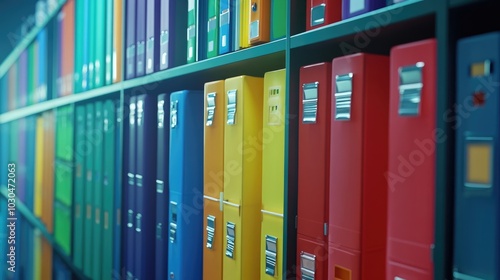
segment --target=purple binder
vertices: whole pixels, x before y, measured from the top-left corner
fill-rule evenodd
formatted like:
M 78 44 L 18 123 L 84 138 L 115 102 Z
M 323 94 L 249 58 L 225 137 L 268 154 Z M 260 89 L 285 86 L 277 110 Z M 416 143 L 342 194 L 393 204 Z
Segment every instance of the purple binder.
M 146 54 L 145 50 L 146 32 L 146 0 L 138 0 L 136 10 L 137 8 L 136 23 L 136 76 L 143 76 L 145 73 L 145 58 Z
M 125 52 L 126 58 L 126 66 L 125 64 L 126 73 L 125 77 L 128 79 L 134 78 L 136 74 L 135 72 L 136 48 L 136 0 L 127 0 L 126 5 L 126 48 Z
M 27 105 L 27 87 L 28 81 L 27 77 L 28 71 L 28 55 L 26 50 L 24 50 L 21 54 L 19 58 L 18 65 L 18 90 L 19 98 L 18 103 L 19 101 L 19 107 L 23 107 Z
M 146 45 L 146 74 L 152 73 L 159 70 L 159 65 L 159 45 L 160 23 L 160 0 L 147 0 L 146 25 L 146 36 L 147 40 Z
M 342 0 L 342 19 L 346 19 L 352 17 L 372 11 L 380 8 L 385 6 L 387 0 Z

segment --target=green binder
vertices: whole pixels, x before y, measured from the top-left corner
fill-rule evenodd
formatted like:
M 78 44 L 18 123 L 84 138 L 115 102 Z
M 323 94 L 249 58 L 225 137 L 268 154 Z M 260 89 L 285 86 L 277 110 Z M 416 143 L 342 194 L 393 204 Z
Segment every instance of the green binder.
M 93 227 L 94 223 L 93 214 L 94 211 L 93 206 L 94 180 L 93 182 L 94 172 L 94 162 L 93 158 L 94 152 L 93 134 L 94 130 L 94 104 L 86 104 L 86 131 L 84 140 L 81 144 L 77 142 L 77 145 L 85 145 L 83 152 L 85 157 L 85 185 L 84 190 L 85 194 L 84 196 L 85 208 L 84 231 L 84 235 L 83 254 L 84 258 L 83 267 L 83 271 L 86 276 L 92 278 L 93 272 L 92 259 L 94 258 L 93 249 Z
M 89 55 L 88 74 L 88 90 L 95 88 L 95 67 L 94 63 L 96 60 L 96 44 L 97 30 L 104 28 L 101 26 L 97 27 L 96 22 L 96 14 L 97 2 L 101 2 L 103 0 L 89 0 L 89 12 L 88 16 L 89 20 L 88 27 L 89 36 L 88 47 L 87 45 Z
M 104 155 L 103 178 L 103 214 L 102 231 L 103 229 L 102 248 L 103 252 L 102 257 L 102 275 L 101 279 L 112 279 L 113 261 L 113 232 L 114 210 L 114 189 L 115 179 L 114 175 L 115 171 L 115 132 L 117 128 L 115 124 L 115 105 L 113 101 L 109 100 L 104 103 L 104 109 L 103 113 L 104 121 Z
M 83 50 L 84 46 L 83 37 L 83 27 L 84 19 L 83 21 L 84 4 L 84 0 L 75 0 L 75 39 L 74 46 L 75 44 L 74 61 L 74 71 L 75 75 L 74 80 L 74 92 L 78 93 L 82 91 L 82 68 L 84 63 L 83 60 Z
M 74 132 L 73 125 L 73 114 L 74 114 L 72 106 L 66 106 L 57 109 L 56 137 L 56 157 L 65 161 L 69 162 L 73 161 L 73 136 Z
M 34 104 L 35 94 L 37 82 L 37 80 L 35 76 L 35 68 L 36 70 L 35 61 L 35 50 L 34 45 L 33 43 L 29 45 L 28 50 L 28 86 L 27 93 L 28 93 L 26 105 L 30 105 Z
M 286 36 L 286 0 L 271 0 L 271 29 L 270 33 L 271 37 L 271 40 L 275 40 Z
M 85 204 L 85 194 L 84 190 L 85 186 L 85 166 L 86 168 L 85 159 L 86 159 L 85 154 L 86 150 L 84 145 L 85 141 L 86 113 L 84 104 L 76 107 L 75 147 L 75 167 L 74 174 L 75 178 L 74 180 L 75 184 L 74 189 L 74 212 L 73 243 L 74 244 L 73 251 L 73 261 L 76 267 L 83 271 L 83 269 L 84 228 Z
M 208 14 L 207 33 L 208 31 L 207 40 L 207 58 L 214 57 L 218 55 L 218 40 L 219 34 L 218 36 L 219 22 L 219 0 L 208 0 Z
M 196 6 L 197 8 L 196 0 L 188 0 L 188 10 L 187 33 L 187 63 L 191 63 L 196 61 L 197 53 L 197 33 L 196 29 L 197 13 Z
M 105 82 L 105 67 L 106 45 L 106 29 L 109 27 L 106 27 L 106 12 L 107 0 L 99 0 L 95 2 L 95 31 L 95 49 L 94 72 L 94 86 L 95 88 L 103 86 Z M 90 30 L 93 31 L 93 29 Z
M 113 18 L 114 9 L 113 4 L 114 0 L 106 0 L 106 44 L 105 67 L 105 84 L 108 85 L 112 83 L 112 63 L 113 57 L 112 59 L 113 53 L 113 32 L 114 24 L 113 26 L 114 16 Z
M 92 262 L 93 269 L 92 270 L 93 274 L 91 274 L 93 279 L 100 279 L 102 262 L 102 222 L 103 218 L 102 211 L 103 174 L 103 131 L 104 127 L 103 112 L 103 103 L 99 100 L 95 105 L 94 133 L 88 135 L 93 143 L 94 147 L 93 157 L 94 161 L 94 165 L 93 182 L 94 186 L 93 193 L 93 200 L 94 216 L 93 233 L 92 238 L 93 242 L 92 246 L 94 247 L 93 251 Z
M 62 248 L 65 253 L 69 256 L 71 255 L 71 212 L 71 208 L 56 200 L 54 204 L 54 237 L 58 245 Z

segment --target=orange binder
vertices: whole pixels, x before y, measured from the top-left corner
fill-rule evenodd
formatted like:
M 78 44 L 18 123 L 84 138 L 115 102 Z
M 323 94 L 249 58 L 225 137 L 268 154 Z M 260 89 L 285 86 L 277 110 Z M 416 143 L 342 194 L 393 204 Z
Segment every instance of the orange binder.
M 270 38 L 270 0 L 251 0 L 249 4 L 250 5 L 249 40 L 251 45 L 254 45 L 262 43 L 269 42 Z
M 224 129 L 225 125 L 224 120 L 224 108 L 226 104 L 226 95 L 224 91 L 224 80 L 205 83 L 205 109 L 204 172 L 204 235 L 203 278 L 206 280 L 222 280 L 223 236 L 223 218 L 220 198 L 223 191 L 224 183 Z
M 112 67 L 112 79 L 113 83 L 117 83 L 117 82 L 121 81 L 122 65 L 123 38 L 122 36 L 123 30 L 122 26 L 123 14 L 122 12 L 123 0 L 114 0 L 114 4 L 113 25 L 114 28 L 113 33 L 113 44 Z

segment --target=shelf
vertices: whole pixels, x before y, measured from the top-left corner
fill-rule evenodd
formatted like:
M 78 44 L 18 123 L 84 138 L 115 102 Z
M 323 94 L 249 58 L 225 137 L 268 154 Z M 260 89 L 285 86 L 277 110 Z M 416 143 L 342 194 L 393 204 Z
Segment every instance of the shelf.
M 99 97 L 120 91 L 121 87 L 121 83 L 111 85 L 102 87 L 88 91 L 87 92 L 74 94 L 46 101 L 8 112 L 0 115 L 0 124 L 7 123 L 11 121 L 39 113 L 59 107 Z
M 295 35 L 291 37 L 291 49 L 313 46 L 319 44 L 330 41 L 337 42 L 342 41 L 346 37 L 353 36 L 361 32 L 366 33 L 370 38 L 378 35 L 369 36 L 371 32 L 375 32 L 379 27 L 384 28 L 397 23 L 435 14 L 435 3 L 431 0 L 411 0 L 383 8 L 364 14 L 319 28 Z
M 87 279 L 79 269 L 74 266 L 71 259 L 64 253 L 62 249 L 55 241 L 53 236 L 48 231 L 45 226 L 26 206 L 20 200 L 16 198 L 15 210 L 16 212 L 16 217 L 20 217 L 17 214 L 18 212 L 23 216 L 24 220 L 28 221 L 31 226 L 35 229 L 40 231 L 43 236 L 46 240 L 65 263 L 72 271 L 76 275 L 78 279 Z M 9 199 L 7 187 L 4 185 L 0 185 L 0 194 L 4 197 L 0 197 L 0 199 Z
M 247 75 L 262 76 L 265 72 L 282 68 L 285 68 L 286 39 L 280 39 L 275 41 L 241 50 L 223 55 L 193 63 L 179 66 L 174 68 L 161 71 L 142 77 L 124 81 L 123 88 L 128 89 L 145 85 L 150 85 L 161 82 L 162 90 L 168 91 L 172 91 L 185 89 L 186 84 L 191 86 L 191 89 L 201 89 L 205 82 L 222 79 L 243 74 Z
M 10 53 L 0 65 L 0 77 L 3 77 L 7 72 L 13 63 L 16 62 L 19 57 L 24 50 L 28 48 L 32 41 L 36 38 L 38 34 L 59 12 L 62 7 L 66 2 L 66 0 L 60 0 L 57 5 L 55 9 L 50 13 L 48 13 L 45 19 L 41 25 L 36 26 L 26 35 L 24 37 L 18 44 Z

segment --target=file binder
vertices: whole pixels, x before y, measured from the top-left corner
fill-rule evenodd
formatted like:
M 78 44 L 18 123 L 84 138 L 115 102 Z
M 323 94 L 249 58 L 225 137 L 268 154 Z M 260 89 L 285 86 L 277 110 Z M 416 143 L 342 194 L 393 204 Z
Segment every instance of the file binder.
M 8 111 L 13 110 L 17 108 L 15 95 L 16 97 L 17 93 L 17 71 L 17 63 L 13 63 L 11 67 L 8 72 L 8 98 L 7 96 L 8 104 Z M 28 67 L 28 69 L 32 69 L 34 68 Z M 31 52 L 31 47 L 30 50 Z
M 75 29 L 77 28 L 75 24 L 75 0 L 70 0 L 63 6 L 64 20 L 64 24 L 62 32 L 63 40 L 61 40 L 63 48 L 61 51 L 63 59 L 62 63 L 61 76 L 62 93 L 65 95 L 73 94 L 75 90 L 74 85 L 74 77 L 75 61 L 80 58 L 75 58 Z M 78 56 L 80 56 L 81 52 L 77 52 Z
M 89 0 L 88 13 L 89 11 L 88 20 L 89 20 L 88 25 L 89 34 L 88 37 L 88 57 L 89 55 L 88 62 L 88 89 L 92 89 L 95 88 L 95 65 L 94 65 L 97 55 L 98 50 L 96 49 L 97 33 L 96 16 L 98 1 L 93 0 Z M 103 2 L 101 0 L 99 3 Z M 103 27 L 99 28 L 100 29 Z
M 85 172 L 86 160 L 86 147 L 82 144 L 85 143 L 86 121 L 86 107 L 83 105 L 78 105 L 75 110 L 76 114 L 75 119 L 75 158 L 74 181 L 74 188 L 73 229 L 73 263 L 78 269 L 83 270 L 84 246 L 85 215 L 86 207 L 84 199 L 85 195 L 85 186 L 86 176 Z
M 122 215 L 122 194 L 123 196 L 122 173 L 126 161 L 121 162 L 125 157 L 123 147 L 128 147 L 128 140 L 126 136 L 123 136 L 123 126 L 128 126 L 128 113 L 127 106 L 121 106 L 120 99 L 115 102 L 116 111 L 115 109 L 116 116 L 114 134 L 115 143 L 114 144 L 115 155 L 114 168 L 114 176 L 115 180 L 114 185 L 114 200 L 113 229 L 113 270 L 112 279 L 118 280 L 122 278 L 122 251 L 124 246 L 122 242 L 122 229 L 124 229 L 126 225 L 123 221 L 125 216 Z M 126 115 L 126 121 L 124 118 Z M 125 176 L 127 175 L 124 171 Z
M 271 8 L 269 0 L 249 0 L 248 3 L 250 12 L 249 29 L 249 45 L 255 45 L 267 42 L 269 42 L 270 38 L 270 10 Z
M 28 55 L 27 50 L 23 51 L 19 57 L 17 64 L 17 69 L 18 71 L 17 76 L 18 78 L 16 82 L 19 84 L 17 85 L 18 91 L 18 97 L 16 98 L 18 101 L 19 107 L 25 107 L 27 104 L 28 93 L 27 95 L 28 76 L 27 78 L 28 71 L 27 66 L 28 68 Z
M 188 4 L 187 15 L 188 15 L 187 22 L 187 63 L 191 63 L 197 61 L 197 51 L 198 53 L 197 44 L 197 28 L 196 26 L 198 14 L 197 6 L 198 0 L 188 0 Z
M 81 54 L 82 58 L 81 81 L 81 91 L 85 91 L 89 89 L 90 79 L 89 73 L 90 51 L 89 45 L 90 45 L 89 17 L 90 9 L 90 0 L 79 0 L 76 2 L 83 2 L 81 7 L 77 8 L 77 11 L 80 11 L 80 15 L 82 19 L 80 23 L 82 27 L 82 33 L 78 35 L 80 35 L 83 39 L 81 43 L 81 50 L 75 50 L 77 54 Z
M 169 227 L 168 266 L 170 279 L 198 279 L 202 278 L 203 215 L 203 200 L 202 196 L 203 180 L 203 95 L 201 91 L 184 91 L 171 92 L 170 101 L 170 138 L 169 163 Z
M 113 271 L 113 252 L 115 244 L 113 238 L 115 211 L 115 196 L 114 192 L 115 184 L 115 170 L 116 150 L 115 145 L 116 141 L 115 136 L 117 130 L 115 112 L 115 105 L 114 101 L 106 100 L 103 105 L 103 158 L 102 181 L 102 214 L 101 218 L 102 238 L 102 263 L 101 274 L 97 276 L 103 279 L 112 279 Z
M 84 36 L 88 36 L 84 29 L 84 13 L 86 0 L 75 0 L 75 11 L 74 44 L 74 54 L 80 54 L 74 56 L 74 92 L 78 93 L 84 90 L 83 85 L 83 80 L 84 57 L 86 50 L 84 40 Z
M 330 24 L 341 20 L 342 12 L 342 7 L 343 3 L 342 0 L 308 0 L 307 5 L 306 12 L 307 10 L 306 19 L 306 30 L 310 30 L 316 28 Z M 354 1 L 365 1 L 363 0 L 351 0 Z
M 236 0 L 219 0 L 219 24 L 218 53 L 219 55 L 227 53 L 234 50 L 234 31 L 235 21 L 234 23 L 235 15 L 235 6 Z
M 43 29 L 37 34 L 38 50 L 37 61 L 34 61 L 38 67 L 38 72 L 37 79 L 38 77 L 37 88 L 38 96 L 36 99 L 37 102 L 45 101 L 48 99 L 47 84 L 47 74 L 48 70 L 47 59 L 47 29 Z
M 54 238 L 58 245 L 62 248 L 64 253 L 69 256 L 71 253 L 71 207 L 68 206 L 57 200 L 54 203 Z
M 147 0 L 146 31 L 146 74 L 152 73 L 159 70 L 159 48 L 160 24 L 160 0 Z
M 327 232 L 328 226 L 329 193 L 328 189 L 329 183 L 329 163 L 330 147 L 331 93 L 331 63 L 326 62 L 302 67 L 300 71 L 300 88 L 298 140 L 298 189 L 297 244 L 297 276 L 314 279 L 326 279 L 328 266 Z
M 124 165 L 125 175 L 123 179 L 124 185 L 124 196 L 123 200 L 124 204 L 123 211 L 124 224 L 123 229 L 123 269 L 126 279 L 133 279 L 138 276 L 135 273 L 135 242 L 136 238 L 135 229 L 136 203 L 136 164 L 137 156 L 136 152 L 137 138 L 137 120 L 136 116 L 137 112 L 137 97 L 133 96 L 129 100 L 129 106 L 128 129 L 124 134 L 128 136 L 124 138 Z
M 224 108 L 226 105 L 226 93 L 224 89 L 224 80 L 209 82 L 204 85 L 204 139 L 204 195 L 203 240 L 203 279 L 210 280 L 222 280 L 222 266 L 223 256 L 225 251 L 222 245 L 224 233 L 223 232 L 223 213 L 221 207 L 224 188 L 224 137 L 225 115 Z
M 155 270 L 155 236 L 156 232 L 155 228 L 156 200 L 156 156 L 157 124 L 157 107 L 156 96 L 144 94 L 137 97 L 137 101 L 136 114 L 137 118 L 136 173 L 136 204 L 135 227 L 136 234 L 135 247 L 135 274 L 138 279 L 153 279 Z
M 64 280 L 71 279 L 72 275 L 71 271 L 64 263 L 60 257 L 56 254 L 55 256 L 54 254 L 54 268 L 53 266 L 54 273 L 53 278 L 54 276 L 54 280 Z
M 9 94 L 8 87 L 8 75 L 4 75 L 3 77 L 0 77 L 0 91 L 4 93 L 0 98 L 0 112 L 3 113 L 8 111 L 8 101 L 9 103 L 8 96 L 9 98 L 8 92 Z
M 177 51 L 183 51 L 187 49 L 186 33 L 183 31 L 187 25 L 187 18 L 188 14 L 186 13 L 188 4 L 187 1 L 160 0 L 160 5 L 161 9 L 160 16 L 160 55 L 159 57 L 161 70 L 187 63 L 186 62 L 186 57 L 181 55 L 174 55 Z
M 267 135 L 263 141 L 262 148 L 262 202 L 261 215 L 262 215 L 260 244 L 260 279 L 282 279 L 283 267 L 288 267 L 288 265 L 283 263 L 284 248 L 289 247 L 284 243 L 284 198 L 285 192 L 284 188 L 285 184 L 285 137 L 286 107 L 285 103 L 286 91 L 286 69 L 274 71 L 265 73 L 264 77 L 263 118 L 263 127 L 262 131 L 263 135 Z
M 94 257 L 93 235 L 94 227 L 94 187 L 95 189 L 94 180 L 95 173 L 94 158 L 95 151 L 94 146 L 94 142 L 89 140 L 87 136 L 92 134 L 96 128 L 94 126 L 95 122 L 94 118 L 95 114 L 95 108 L 93 103 L 91 103 L 86 105 L 85 134 L 85 140 L 86 150 L 84 154 L 85 158 L 85 162 L 84 175 L 85 179 L 84 194 L 84 227 L 83 258 L 84 256 L 83 265 L 83 273 L 88 277 L 93 277 L 93 268 L 92 261 Z
M 453 275 L 455 279 L 496 279 L 500 277 L 500 269 L 498 265 L 500 260 L 499 223 L 499 198 L 498 194 L 499 184 L 498 167 L 500 157 L 498 151 L 499 143 L 498 134 L 499 110 L 498 87 L 488 86 L 499 82 L 499 71 L 494 67 L 500 63 L 500 32 L 492 32 L 462 39 L 457 42 L 457 104 L 470 104 L 468 118 L 461 118 L 461 125 L 457 126 L 455 202 L 454 251 L 454 258 Z
M 121 74 L 122 72 L 122 56 L 124 47 L 123 44 L 123 10 L 124 0 L 113 0 L 113 37 L 112 70 L 112 78 L 114 84 L 122 80 Z M 127 35 L 128 37 L 128 30 Z
M 428 39 L 391 48 L 390 69 L 389 156 L 389 167 L 386 176 L 389 188 L 388 205 L 387 278 L 420 279 L 433 279 L 433 266 L 432 255 L 434 244 L 435 167 L 435 154 L 428 151 L 435 151 L 435 141 L 436 105 L 436 39 Z M 415 207 L 418 205 L 426 205 L 426 207 Z
M 271 4 L 270 33 L 270 38 L 272 41 L 286 37 L 286 1 L 276 0 L 271 0 Z
M 352 17 L 372 11 L 384 7 L 386 4 L 386 0 L 342 0 L 342 19 L 346 19 Z
M 223 228 L 223 249 L 225 253 L 223 257 L 223 279 L 258 279 L 260 275 L 260 261 L 258 257 L 260 252 L 261 196 L 262 189 L 258 187 L 262 182 L 262 151 L 252 145 L 260 146 L 262 142 L 258 134 L 262 132 L 263 82 L 262 78 L 246 76 L 239 76 L 225 80 L 226 104 L 225 111 L 224 146 L 224 170 L 227 170 L 229 175 L 224 177 L 224 192 L 223 211 L 224 215 Z
M 329 266 L 329 279 L 358 280 L 369 278 L 378 279 L 385 279 L 385 266 L 387 227 L 387 182 L 383 175 L 387 170 L 387 155 L 389 96 L 389 57 L 361 53 L 332 59 L 332 90 L 330 151 L 329 222 Z
M 146 64 L 145 66 L 146 54 L 146 0 L 138 0 L 136 3 L 136 46 L 136 76 L 143 76 L 145 73 Z
M 106 25 L 105 36 L 105 54 L 104 61 L 105 79 L 104 84 L 107 85 L 111 84 L 113 80 L 113 44 L 114 36 L 116 36 L 113 31 L 114 27 L 114 20 L 113 15 L 114 11 L 113 2 L 116 0 L 106 0 L 105 27 Z
M 93 212 L 92 225 L 93 229 L 92 236 L 93 255 L 91 259 L 92 261 L 92 279 L 99 279 L 102 273 L 103 251 L 102 236 L 103 230 L 102 224 L 103 222 L 103 169 L 104 138 L 103 131 L 104 127 L 103 108 L 103 104 L 101 100 L 94 103 L 94 126 L 92 130 L 86 134 L 90 144 L 93 145 L 93 154 L 92 158 L 93 162 L 92 186 L 92 194 Z
M 126 58 L 126 76 L 125 74 L 126 79 L 130 79 L 136 77 L 136 23 L 137 19 L 136 14 L 136 0 L 123 0 L 126 1 L 126 52 L 125 56 Z
M 97 88 L 105 85 L 106 79 L 106 55 L 107 51 L 106 46 L 106 40 L 107 36 L 106 31 L 108 28 L 106 18 L 106 12 L 107 0 L 96 1 L 95 8 L 95 24 L 96 26 L 94 34 L 95 38 L 95 46 L 94 69 L 94 87 Z
M 218 33 L 219 25 L 219 0 L 208 0 L 207 29 L 207 47 L 206 45 L 207 52 L 206 57 L 209 58 L 214 57 L 218 55 L 218 48 L 219 46 L 218 41 L 219 37 Z
M 38 68 L 35 63 L 36 59 L 36 54 L 35 50 L 36 40 L 28 48 L 28 96 L 27 105 L 31 105 L 35 103 L 36 89 L 38 80 L 36 73 Z M 10 84 L 9 93 L 9 97 L 11 109 L 15 108 L 17 100 L 15 98 L 16 93 L 11 91 L 14 90 L 15 92 L 17 86 L 16 82 L 17 76 L 17 74 L 9 77 L 9 86 Z M 15 71 L 17 68 L 17 62 L 11 66 L 11 71 Z
M 156 218 L 155 259 L 155 279 L 159 280 L 168 278 L 168 246 L 169 242 L 168 235 L 168 220 L 169 190 L 169 175 L 168 171 L 169 167 L 168 163 L 169 155 L 169 134 L 170 130 L 169 126 L 170 100 L 169 95 L 164 93 L 159 95 L 157 101 L 157 153 L 156 198 Z
M 236 3 L 236 9 L 238 9 L 237 20 L 236 24 L 240 33 L 233 37 L 239 41 L 239 47 L 236 49 L 242 48 L 246 48 L 250 46 L 250 3 L 248 3 L 252 0 L 235 0 L 240 3 Z

